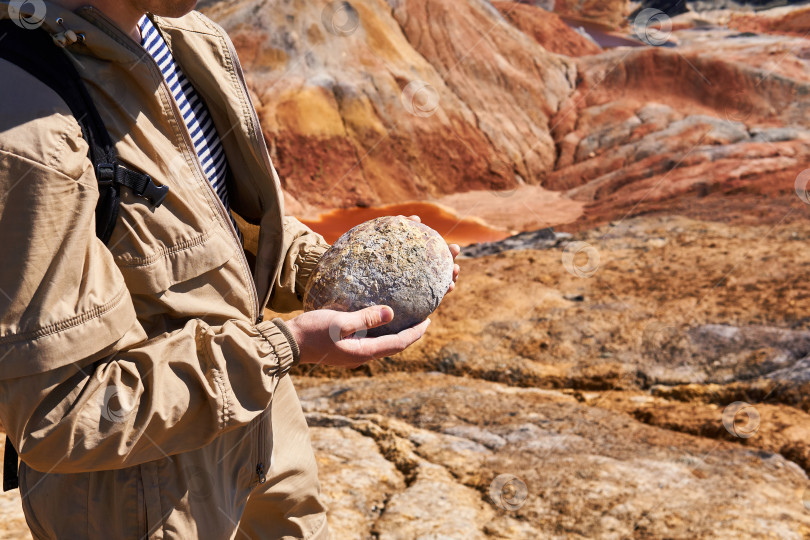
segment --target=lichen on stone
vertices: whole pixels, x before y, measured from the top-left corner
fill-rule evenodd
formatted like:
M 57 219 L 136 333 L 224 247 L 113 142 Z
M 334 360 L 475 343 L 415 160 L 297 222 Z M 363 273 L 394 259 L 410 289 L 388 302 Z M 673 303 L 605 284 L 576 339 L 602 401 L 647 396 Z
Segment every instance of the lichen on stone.
M 374 305 L 388 305 L 394 310 L 394 321 L 384 326 L 368 330 L 368 337 L 396 333 L 423 321 L 437 308 L 452 281 L 453 259 L 447 244 L 437 232 L 424 225 L 399 216 L 389 216 L 375 219 L 356 226 L 341 237 L 322 257 L 312 276 L 305 292 L 304 310 L 329 309 L 341 311 L 354 311 Z

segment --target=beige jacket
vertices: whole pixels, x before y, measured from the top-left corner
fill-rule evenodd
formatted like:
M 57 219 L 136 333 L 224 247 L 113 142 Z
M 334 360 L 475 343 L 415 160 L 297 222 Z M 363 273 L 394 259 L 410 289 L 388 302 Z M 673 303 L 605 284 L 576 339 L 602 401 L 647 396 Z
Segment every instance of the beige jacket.
M 67 46 L 116 145 L 121 161 L 171 188 L 163 205 L 154 209 L 123 187 L 120 216 L 108 247 L 95 238 L 94 210 L 99 190 L 78 124 L 58 95 L 17 67 L 0 60 L 0 392 L 0 418 L 26 465 L 47 473 L 71 473 L 125 468 L 200 448 L 228 432 L 246 425 L 268 408 L 278 384 L 296 360 L 296 345 L 287 338 L 282 324 L 260 320 L 265 305 L 277 311 L 297 310 L 309 275 L 326 246 L 322 238 L 283 213 L 282 196 L 234 49 L 223 30 L 196 11 L 179 19 L 153 19 L 209 110 L 222 140 L 232 174 L 228 187 L 232 209 L 244 220 L 259 227 L 255 268 L 250 268 L 225 209 L 207 181 L 171 94 L 152 58 L 96 9 L 84 7 L 74 13 L 47 2 L 43 28 L 54 35 L 68 28 L 84 35 L 84 40 Z M 6 2 L 0 4 L 0 17 L 7 17 Z M 245 228 L 246 237 L 255 237 L 255 229 Z M 37 3 L 22 3 L 24 12 Z

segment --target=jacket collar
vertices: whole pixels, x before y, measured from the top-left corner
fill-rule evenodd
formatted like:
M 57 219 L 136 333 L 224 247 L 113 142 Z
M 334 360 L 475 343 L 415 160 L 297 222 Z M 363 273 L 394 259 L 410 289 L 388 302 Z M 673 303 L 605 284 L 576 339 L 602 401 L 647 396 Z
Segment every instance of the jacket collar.
M 58 4 L 44 0 L 22 2 L 12 2 L 8 0 L 0 0 L 0 19 L 8 18 L 19 22 L 21 26 L 28 28 L 41 28 L 53 36 L 58 35 L 68 30 L 84 36 L 83 40 L 67 45 L 67 49 L 73 54 L 90 56 L 105 60 L 127 64 L 141 61 L 146 51 L 127 34 L 119 28 L 97 8 L 90 6 L 85 6 L 72 11 Z

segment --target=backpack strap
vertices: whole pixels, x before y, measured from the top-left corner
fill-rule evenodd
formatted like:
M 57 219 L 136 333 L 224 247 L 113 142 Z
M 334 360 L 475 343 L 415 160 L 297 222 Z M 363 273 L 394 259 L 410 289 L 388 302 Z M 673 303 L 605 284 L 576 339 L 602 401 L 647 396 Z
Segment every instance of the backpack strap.
M 0 44 L 0 57 L 20 67 L 55 91 L 65 102 L 81 128 L 82 134 L 89 147 L 88 155 L 93 164 L 98 184 L 99 196 L 95 211 L 97 237 L 107 244 L 110 239 L 117 220 L 121 200 L 119 187 L 124 186 L 156 207 L 161 205 L 169 190 L 168 186 L 156 186 L 150 176 L 127 168 L 120 164 L 111 138 L 91 98 L 74 65 L 63 50 L 55 44 L 50 35 L 43 30 L 24 29 L 8 19 L 0 20 L 0 34 L 3 38 Z M 3 473 L 3 491 L 18 488 L 18 455 L 10 440 L 6 436 Z
M 120 187 L 124 186 L 132 190 L 134 194 L 147 200 L 155 207 L 160 206 L 169 190 L 168 186 L 157 186 L 149 175 L 129 169 L 119 163 L 113 142 L 76 68 L 63 50 L 55 44 L 50 35 L 43 30 L 30 30 L 19 27 L 11 19 L 0 20 L 0 35 L 5 35 L 0 50 L 0 57 L 12 62 L 35 77 L 55 91 L 66 103 L 81 127 L 82 134 L 89 146 L 89 156 L 94 165 L 99 189 L 99 198 L 96 208 L 96 234 L 106 244 L 111 237 L 117 218 L 120 202 Z
M 19 486 L 18 471 L 18 456 L 8 436 L 6 436 L 4 452 L 3 483 L 3 492 L 9 491 L 15 489 Z

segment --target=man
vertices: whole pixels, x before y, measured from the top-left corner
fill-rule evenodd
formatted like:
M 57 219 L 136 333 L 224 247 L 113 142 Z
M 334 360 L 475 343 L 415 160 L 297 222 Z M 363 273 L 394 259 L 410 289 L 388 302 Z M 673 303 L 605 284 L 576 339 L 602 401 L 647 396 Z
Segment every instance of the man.
M 387 323 L 396 315 L 383 305 L 352 313 L 314 311 L 287 321 L 261 321 L 265 305 L 278 312 L 300 309 L 303 290 L 326 245 L 322 238 L 283 213 L 281 193 L 233 47 L 223 30 L 193 9 L 195 0 L 4 1 L 0 15 L 49 33 L 76 64 L 124 165 L 147 174 L 170 191 L 161 206 L 152 205 L 123 188 L 119 215 L 107 246 L 95 236 L 96 177 L 80 127 L 59 95 L 24 70 L 0 59 L 0 226 L 0 419 L 20 457 L 20 486 L 25 516 L 35 538 L 233 538 L 240 532 L 251 538 L 326 538 L 327 529 L 306 422 L 287 371 L 298 362 L 350 367 L 403 350 L 423 335 L 427 322 L 393 336 L 357 339 L 354 332 Z M 261 228 L 253 266 L 248 263 L 229 210 Z M 330 328 L 340 330 L 340 340 L 330 338 Z

